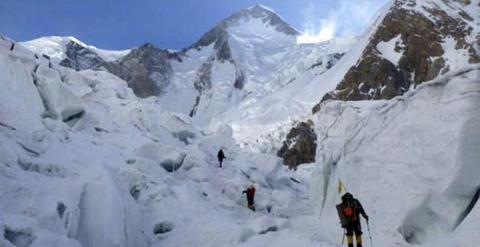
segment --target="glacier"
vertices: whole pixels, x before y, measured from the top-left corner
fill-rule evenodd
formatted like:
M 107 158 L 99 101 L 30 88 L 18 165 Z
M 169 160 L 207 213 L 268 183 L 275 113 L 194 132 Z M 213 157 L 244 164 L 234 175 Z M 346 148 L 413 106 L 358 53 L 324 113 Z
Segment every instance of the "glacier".
M 368 237 L 371 233 L 374 246 L 421 246 L 462 247 L 477 246 L 480 211 L 478 204 L 480 189 L 479 169 L 480 125 L 480 66 L 468 63 L 463 50 L 454 49 L 454 41 L 447 37 L 443 45 L 450 70 L 389 100 L 323 101 L 315 115 L 310 111 L 322 95 L 334 90 L 347 71 L 357 63 L 373 34 L 389 10 L 390 4 L 381 11 L 366 34 L 352 40 L 335 40 L 313 45 L 297 45 L 295 39 L 256 19 L 230 27 L 228 38 L 234 62 L 217 60 L 214 44 L 187 51 L 183 61 L 172 62 L 173 80 L 162 97 L 138 98 L 126 81 L 106 71 L 88 70 L 76 71 L 58 64 L 63 55 L 65 38 L 52 37 L 28 43 L 16 43 L 2 35 L 0 45 L 0 246 L 10 247 L 87 246 L 93 247 L 192 246 L 341 246 L 343 231 L 340 227 L 334 207 L 341 200 L 337 188 L 339 181 L 361 201 L 370 217 L 370 231 L 364 226 L 364 246 L 372 246 Z M 289 170 L 273 152 L 293 123 L 305 119 L 312 120 L 317 138 L 316 163 L 300 165 L 296 171 Z M 210 69 L 212 88 L 199 99 L 194 117 L 189 115 L 199 93 L 192 82 L 202 66 Z M 248 210 L 242 190 L 253 183 L 257 187 L 256 212 Z M 398 61 L 393 38 L 376 46 L 387 59 Z M 328 64 L 333 53 L 346 53 L 329 68 L 307 69 L 314 63 Z M 233 86 L 240 69 L 251 82 L 240 91 Z M 103 51 L 104 59 L 118 60 L 128 53 Z M 227 157 L 222 169 L 218 168 L 216 153 L 222 147 Z M 259 31 L 269 34 L 265 36 L 247 35 Z M 86 47 L 101 53 L 100 49 L 81 43 Z M 279 40 L 276 47 L 268 44 L 273 40 Z M 271 72 L 277 70 L 284 72 L 275 76 Z M 467 13 L 476 13 L 473 6 Z M 82 42 L 67 37 L 67 41 Z M 286 83 L 294 74 L 296 79 Z

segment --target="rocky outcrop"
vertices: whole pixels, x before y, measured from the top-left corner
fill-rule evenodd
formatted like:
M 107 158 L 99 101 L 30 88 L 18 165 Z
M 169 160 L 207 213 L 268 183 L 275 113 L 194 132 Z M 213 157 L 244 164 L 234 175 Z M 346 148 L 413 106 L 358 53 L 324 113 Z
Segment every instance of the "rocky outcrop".
M 180 59 L 178 54 L 172 53 L 167 50 L 156 48 L 152 43 L 147 43 L 134 49 L 119 61 L 115 62 L 110 70 L 110 72 L 125 80 L 138 97 L 147 97 L 161 94 L 170 82 L 170 78 L 172 73 L 172 70 L 169 59 Z
M 310 69 L 314 69 L 314 68 L 323 66 L 327 69 L 329 69 L 333 67 L 343 56 L 346 53 L 331 53 L 333 54 L 329 54 L 325 57 L 323 57 L 310 66 L 309 70 Z
M 479 63 L 480 59 L 471 40 L 467 41 L 472 34 L 472 28 L 468 23 L 473 19 L 458 6 L 469 5 L 471 1 L 458 1 L 454 4 L 450 1 L 444 1 L 448 7 L 441 8 L 437 5 L 428 1 L 397 0 L 393 5 L 371 38 L 362 55 L 356 64 L 346 74 L 335 90 L 329 93 L 322 98 L 321 102 L 329 99 L 344 100 L 390 99 L 407 91 L 410 87 L 435 78 L 440 74 L 447 72 L 449 68 L 443 56 L 445 52 L 442 45 L 445 43 L 445 39 L 452 37 L 455 43 L 455 49 L 464 49 L 468 54 L 470 63 Z M 398 61 L 391 61 L 378 47 L 387 42 L 393 42 L 394 51 L 400 55 Z M 318 111 L 319 105 L 313 108 L 314 113 Z M 419 7 L 424 12 L 418 12 Z
M 296 127 L 292 128 L 286 137 L 286 141 L 284 141 L 283 145 L 277 153 L 278 156 L 283 158 L 283 163 L 288 166 L 292 169 L 296 169 L 298 165 L 306 163 L 311 163 L 315 162 L 316 150 L 317 145 L 316 143 L 317 137 L 313 129 L 313 122 L 308 121 L 306 122 L 300 122 Z
M 66 58 L 61 61 L 60 65 L 74 69 L 78 71 L 90 69 L 95 70 L 102 70 L 107 71 L 125 80 L 137 96 L 142 98 L 161 94 L 169 84 L 172 71 L 170 64 L 170 59 L 181 60 L 180 53 L 171 52 L 167 50 L 157 48 L 152 44 L 148 43 L 140 46 L 134 49 L 128 54 L 117 61 L 108 62 L 101 58 L 98 54 L 87 47 L 74 41 L 70 41 L 66 46 Z
M 108 70 L 111 65 L 103 60 L 99 55 L 88 48 L 74 41 L 71 41 L 65 45 L 65 50 L 66 48 L 65 54 L 66 58 L 61 61 L 60 65 L 74 69 L 77 71 L 89 69 L 96 70 Z
M 192 109 L 189 114 L 190 117 L 192 117 L 196 114 L 197 110 L 197 108 L 204 93 L 212 88 L 211 76 L 213 63 L 215 59 L 213 57 L 203 64 L 197 73 L 197 78 L 194 83 L 194 87 L 198 94 L 195 100 L 195 103 Z

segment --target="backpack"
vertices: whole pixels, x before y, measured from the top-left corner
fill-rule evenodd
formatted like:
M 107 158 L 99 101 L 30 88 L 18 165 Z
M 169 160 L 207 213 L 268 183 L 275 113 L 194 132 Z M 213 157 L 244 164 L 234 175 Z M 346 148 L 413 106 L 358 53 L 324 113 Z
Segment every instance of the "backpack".
M 349 200 L 345 202 L 340 204 L 336 206 L 338 214 L 342 227 L 346 227 L 353 222 L 357 220 L 358 220 L 357 209 L 357 205 L 355 201 L 351 201 Z
M 342 213 L 343 211 L 344 216 L 348 218 L 353 218 L 354 216 L 354 212 L 353 208 L 348 205 L 344 207 Z
M 355 201 L 347 201 L 343 204 L 342 208 L 342 212 L 345 217 L 346 218 L 350 221 L 353 221 L 358 219 L 356 210 L 357 205 L 356 205 Z

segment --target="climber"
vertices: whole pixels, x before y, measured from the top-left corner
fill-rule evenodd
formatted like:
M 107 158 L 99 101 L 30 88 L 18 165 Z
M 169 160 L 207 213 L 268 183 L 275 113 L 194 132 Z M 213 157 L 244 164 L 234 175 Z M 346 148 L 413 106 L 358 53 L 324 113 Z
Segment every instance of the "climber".
M 247 197 L 248 208 L 249 208 L 253 211 L 255 211 L 254 199 L 255 193 L 256 190 L 254 185 L 253 184 L 245 190 L 241 192 L 243 193 L 242 194 L 246 193 Z
M 348 247 L 353 247 L 353 234 L 355 234 L 356 239 L 357 247 L 362 247 L 362 235 L 360 219 L 360 214 L 365 218 L 368 224 L 369 217 L 365 212 L 361 204 L 358 200 L 353 197 L 353 195 L 347 192 L 341 197 L 342 203 L 336 206 L 340 219 L 342 227 L 345 229 L 347 239 Z
M 226 158 L 222 149 L 220 149 L 217 155 L 219 163 L 219 165 L 220 169 L 222 167 L 222 163 L 225 158 Z

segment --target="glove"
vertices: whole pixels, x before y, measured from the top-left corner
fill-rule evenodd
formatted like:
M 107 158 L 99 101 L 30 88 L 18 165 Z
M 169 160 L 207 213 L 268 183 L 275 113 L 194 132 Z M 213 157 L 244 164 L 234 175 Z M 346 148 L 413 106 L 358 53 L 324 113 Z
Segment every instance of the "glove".
M 369 221 L 369 217 L 370 216 L 366 215 L 365 218 L 367 222 Z

